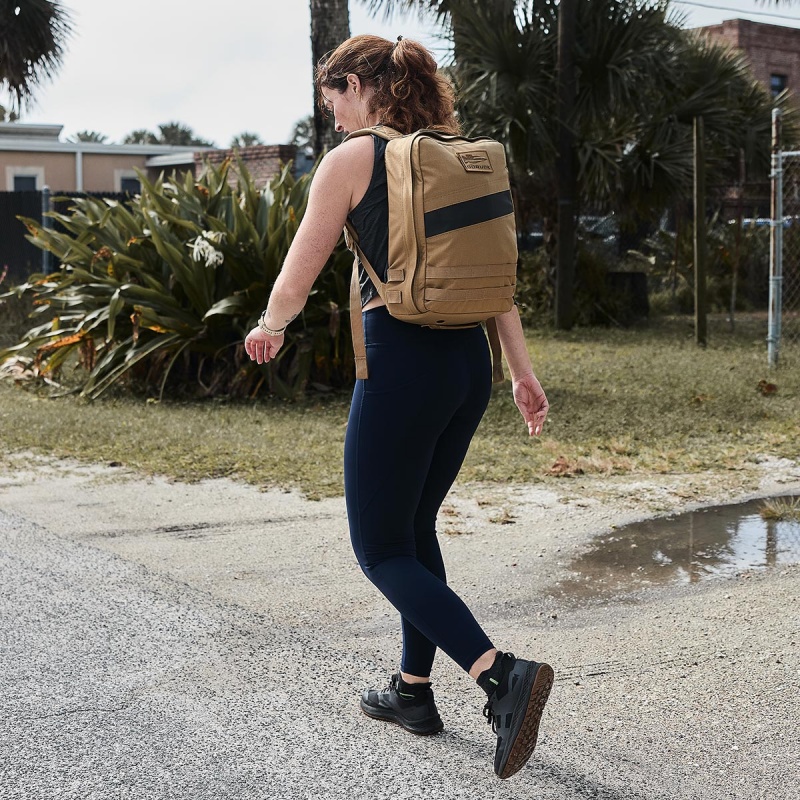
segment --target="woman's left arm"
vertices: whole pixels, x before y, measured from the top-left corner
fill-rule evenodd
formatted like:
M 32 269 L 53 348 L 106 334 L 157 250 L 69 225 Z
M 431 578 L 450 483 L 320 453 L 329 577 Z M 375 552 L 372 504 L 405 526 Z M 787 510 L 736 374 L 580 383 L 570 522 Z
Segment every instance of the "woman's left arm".
M 340 145 L 322 159 L 312 180 L 307 208 L 270 295 L 264 318 L 265 327 L 280 333 L 276 335 L 270 335 L 257 326 L 245 338 L 245 349 L 250 358 L 260 364 L 273 359 L 284 342 L 283 329 L 299 315 L 306 303 L 311 289 L 341 235 L 349 211 L 352 192 L 348 164 L 352 157 L 350 150 Z

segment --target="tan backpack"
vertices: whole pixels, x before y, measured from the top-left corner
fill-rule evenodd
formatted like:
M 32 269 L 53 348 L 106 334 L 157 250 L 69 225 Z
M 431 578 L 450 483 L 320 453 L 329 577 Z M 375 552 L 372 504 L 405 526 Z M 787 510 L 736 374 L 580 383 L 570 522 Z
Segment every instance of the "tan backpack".
M 355 256 L 351 289 L 351 320 L 357 379 L 368 377 L 360 298 L 358 266 L 360 260 L 391 315 L 400 320 L 434 328 L 464 328 L 485 323 L 492 351 L 494 382 L 503 381 L 500 344 L 494 317 L 513 308 L 517 261 L 517 238 L 507 164 L 503 144 L 488 137 L 469 138 L 426 129 L 405 135 L 381 125 L 352 132 L 346 139 L 373 133 L 388 141 L 385 153 L 389 222 L 387 283 L 382 282 L 358 245 L 357 234 L 348 221 L 344 231 L 346 244 Z

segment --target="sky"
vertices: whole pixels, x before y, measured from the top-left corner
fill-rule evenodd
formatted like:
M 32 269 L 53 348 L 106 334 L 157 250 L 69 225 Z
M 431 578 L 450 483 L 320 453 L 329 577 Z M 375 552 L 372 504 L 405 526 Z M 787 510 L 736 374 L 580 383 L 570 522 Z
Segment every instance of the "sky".
M 131 130 L 145 128 L 155 131 L 159 124 L 175 121 L 190 126 L 196 135 L 226 148 L 234 136 L 244 131 L 256 132 L 267 145 L 289 142 L 297 121 L 311 114 L 313 102 L 309 0 L 104 0 L 60 0 L 72 15 L 74 32 L 68 41 L 63 65 L 56 77 L 37 91 L 33 105 L 23 112 L 21 122 L 63 125 L 62 140 L 83 129 L 104 133 L 110 142 L 118 142 Z M 800 28 L 800 2 L 779 4 L 749 0 L 673 2 L 674 12 L 682 16 L 684 27 L 698 27 L 737 18 Z M 443 60 L 447 47 L 437 38 L 435 25 L 410 15 L 396 15 L 391 22 L 369 16 L 362 0 L 350 0 L 350 35 L 372 33 L 393 40 L 399 35 L 421 41 Z

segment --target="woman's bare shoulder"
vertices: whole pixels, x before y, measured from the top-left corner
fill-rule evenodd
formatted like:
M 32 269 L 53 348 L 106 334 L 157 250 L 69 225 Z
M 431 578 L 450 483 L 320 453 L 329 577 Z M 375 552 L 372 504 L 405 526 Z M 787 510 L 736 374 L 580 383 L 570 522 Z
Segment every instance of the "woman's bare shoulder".
M 355 207 L 368 188 L 372 175 L 374 160 L 374 148 L 371 136 L 360 136 L 342 143 L 327 153 L 320 163 L 315 180 L 317 184 L 322 184 L 330 190 L 337 192 L 345 191 L 349 197 L 350 208 Z
M 374 148 L 371 136 L 359 136 L 342 143 L 328 152 L 323 158 L 320 167 L 324 164 L 330 169 L 347 171 L 355 169 L 366 164 L 371 171 L 373 160 Z

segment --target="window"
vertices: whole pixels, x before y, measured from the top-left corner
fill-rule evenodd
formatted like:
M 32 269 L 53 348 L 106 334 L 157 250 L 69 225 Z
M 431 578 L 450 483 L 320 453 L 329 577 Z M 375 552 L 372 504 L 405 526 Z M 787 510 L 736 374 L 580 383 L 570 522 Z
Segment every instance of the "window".
M 786 89 L 787 85 L 787 76 L 784 74 L 774 73 L 770 75 L 770 88 L 773 98 Z
M 37 179 L 35 175 L 15 175 L 13 179 L 13 191 L 17 192 L 22 191 L 37 191 Z
M 120 192 L 133 195 L 141 193 L 141 187 L 139 178 L 122 176 L 120 179 Z
M 131 167 L 126 169 L 114 169 L 114 191 L 120 193 L 127 193 L 131 195 L 141 194 L 141 184 L 136 170 Z
M 28 165 L 7 165 L 5 168 L 5 191 L 34 191 L 41 190 L 45 185 L 45 172 L 43 167 L 32 166 Z M 0 184 L 0 191 L 2 187 Z

